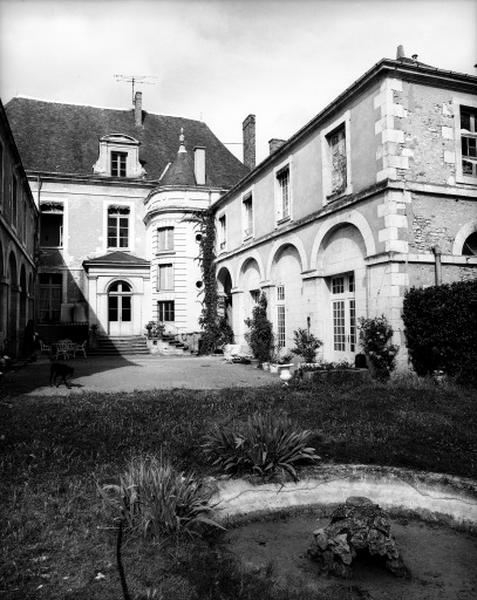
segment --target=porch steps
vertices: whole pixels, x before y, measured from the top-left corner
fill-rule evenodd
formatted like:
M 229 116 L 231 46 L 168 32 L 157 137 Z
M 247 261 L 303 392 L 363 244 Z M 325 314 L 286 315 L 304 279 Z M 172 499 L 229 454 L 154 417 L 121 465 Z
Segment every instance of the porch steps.
M 183 352 L 188 352 L 188 347 L 183 343 L 175 338 L 173 335 L 163 334 L 162 337 L 162 342 L 166 342 L 174 353 L 179 354 Z
M 145 338 L 142 336 L 126 336 L 122 337 L 116 336 L 99 336 L 97 339 L 97 343 L 96 348 L 88 348 L 88 356 L 108 356 L 134 354 L 149 354 Z

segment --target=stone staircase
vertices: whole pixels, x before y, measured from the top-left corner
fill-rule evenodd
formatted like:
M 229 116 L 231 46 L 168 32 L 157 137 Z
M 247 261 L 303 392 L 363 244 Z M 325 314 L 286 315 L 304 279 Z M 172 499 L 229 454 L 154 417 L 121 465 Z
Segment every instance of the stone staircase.
M 88 348 L 88 356 L 113 356 L 133 354 L 136 355 L 148 355 L 149 353 L 145 338 L 142 336 L 126 336 L 122 337 L 110 336 L 98 336 L 96 348 Z
M 173 335 L 163 334 L 161 341 L 165 343 L 169 346 L 171 351 L 168 353 L 181 354 L 189 351 L 185 344 L 175 338 Z

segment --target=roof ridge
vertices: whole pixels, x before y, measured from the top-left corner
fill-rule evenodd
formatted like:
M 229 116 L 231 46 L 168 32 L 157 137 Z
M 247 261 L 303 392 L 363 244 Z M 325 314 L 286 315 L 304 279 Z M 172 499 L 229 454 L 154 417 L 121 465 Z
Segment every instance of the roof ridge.
M 27 100 L 37 102 L 41 102 L 49 104 L 54 104 L 62 106 L 72 106 L 84 108 L 90 108 L 111 111 L 118 111 L 128 113 L 134 111 L 134 107 L 128 108 L 124 108 L 98 105 L 72 102 L 63 102 L 54 100 L 50 100 L 27 95 L 19 94 L 11 98 L 5 103 L 8 104 L 15 100 Z M 203 120 L 187 117 L 167 114 L 152 112 L 148 110 L 143 111 L 151 116 L 164 117 L 186 121 L 190 121 L 208 126 Z

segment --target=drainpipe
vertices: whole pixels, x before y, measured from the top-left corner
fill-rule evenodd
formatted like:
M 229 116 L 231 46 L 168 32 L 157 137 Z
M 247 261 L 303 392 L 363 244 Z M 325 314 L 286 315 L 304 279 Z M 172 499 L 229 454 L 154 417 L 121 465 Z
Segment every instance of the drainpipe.
M 437 244 L 431 248 L 435 256 L 435 285 L 441 285 L 442 281 L 442 264 L 441 257 L 442 253 L 439 245 Z

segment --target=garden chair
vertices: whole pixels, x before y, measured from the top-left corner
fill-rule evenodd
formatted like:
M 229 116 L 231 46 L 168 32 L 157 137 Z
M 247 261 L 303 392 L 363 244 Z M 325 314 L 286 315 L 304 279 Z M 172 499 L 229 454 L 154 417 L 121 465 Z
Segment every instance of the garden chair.
M 52 346 L 50 345 L 45 344 L 42 340 L 39 340 L 40 348 L 40 353 L 52 354 Z
M 71 340 L 67 339 L 63 340 L 59 340 L 55 345 L 55 359 L 57 360 L 60 358 L 67 360 L 73 356 L 74 352 L 73 350 L 74 346 Z
M 79 351 L 83 354 L 84 358 L 88 358 L 87 357 L 86 351 L 87 339 L 80 344 L 76 343 L 77 344 L 73 344 L 73 349 L 74 357 L 76 357 L 76 355 Z

